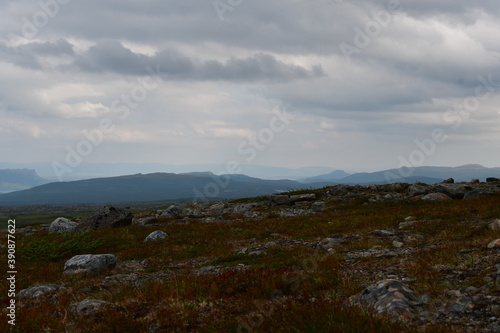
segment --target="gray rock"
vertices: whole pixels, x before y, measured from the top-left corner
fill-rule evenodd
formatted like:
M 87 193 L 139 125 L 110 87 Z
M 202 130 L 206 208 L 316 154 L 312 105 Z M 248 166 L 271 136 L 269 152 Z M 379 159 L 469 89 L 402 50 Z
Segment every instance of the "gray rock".
M 442 182 L 442 183 L 447 184 L 451 184 L 455 183 L 455 180 L 453 178 L 449 178 L 443 181 Z
M 316 201 L 311 205 L 311 209 L 314 211 L 321 211 L 327 208 L 326 203 L 322 201 Z
M 37 229 L 31 226 L 26 226 L 28 227 L 18 229 L 17 228 L 16 233 L 24 234 L 26 235 L 30 235 L 34 234 L 37 230 Z
M 396 235 L 396 233 L 394 231 L 390 230 L 385 230 L 381 229 L 383 230 L 376 230 L 372 231 L 372 235 L 373 234 L 379 237 L 392 237 Z
M 408 192 L 410 196 L 415 196 L 425 194 L 427 194 L 429 190 L 429 186 L 425 185 L 414 184 L 410 186 L 409 185 Z
M 466 193 L 472 190 L 471 186 L 456 184 L 446 184 L 440 183 L 442 184 L 437 184 L 432 187 L 432 192 L 445 194 L 455 199 L 462 199 Z
M 289 196 L 285 195 L 273 195 L 269 196 L 270 201 L 273 202 L 278 205 L 288 205 L 290 204 L 290 200 Z
M 487 247 L 490 249 L 500 249 L 500 239 L 497 239 L 489 243 Z
M 489 228 L 494 231 L 500 231 L 500 219 L 498 219 L 493 222 L 489 224 Z
M 486 178 L 486 181 L 487 183 L 500 182 L 500 179 L 498 178 L 492 177 L 488 177 L 490 178 Z
M 472 191 L 465 193 L 463 197 L 463 200 L 467 200 L 476 199 L 480 198 L 482 195 L 482 193 L 478 191 Z
M 290 201 L 291 203 L 307 201 L 315 201 L 316 199 L 316 194 L 312 193 L 308 194 L 294 195 L 290 197 Z
M 71 304 L 70 307 L 70 311 L 77 315 L 84 316 L 94 316 L 110 308 L 116 307 L 113 303 L 106 302 L 101 300 L 91 299 L 87 299 L 80 302 Z
M 32 299 L 40 297 L 40 296 L 54 292 L 58 290 L 63 286 L 60 285 L 51 284 L 47 285 L 41 285 L 33 286 L 29 288 L 21 290 L 16 296 L 19 299 Z
M 105 254 L 97 255 L 87 254 L 85 255 L 79 255 L 75 256 L 70 259 L 65 263 L 64 268 L 63 274 L 68 275 L 80 274 L 87 275 L 95 275 L 106 270 L 114 268 L 117 264 L 117 260 L 115 256 L 111 254 Z
M 443 193 L 431 193 L 422 197 L 422 200 L 427 201 L 443 201 L 452 200 L 452 198 L 447 195 Z
M 242 204 L 236 205 L 233 209 L 233 210 L 235 213 L 244 214 L 250 212 L 256 205 L 253 203 L 250 203 L 246 204 Z
M 175 205 L 170 205 L 161 215 L 161 217 L 173 218 L 177 218 L 181 216 L 182 214 L 182 210 L 179 206 Z
M 132 224 L 141 226 L 145 226 L 155 224 L 159 221 L 158 220 L 156 217 L 153 217 L 149 216 L 151 217 L 147 217 L 135 219 L 132 220 Z
M 265 255 L 266 253 L 266 252 L 261 250 L 255 250 L 248 253 L 249 256 L 253 256 L 256 255 L 254 256 Z
M 77 228 L 79 230 L 94 230 L 102 228 L 114 228 L 126 226 L 132 224 L 132 214 L 122 209 L 111 206 L 105 206 L 94 215 L 89 218 L 85 221 L 79 224 Z
M 70 220 L 63 217 L 59 217 L 50 224 L 49 229 L 49 233 L 55 233 L 60 234 L 68 232 L 75 232 L 78 226 L 78 223 L 71 221 Z
M 372 306 L 378 314 L 386 313 L 397 319 L 408 319 L 412 317 L 416 314 L 415 307 L 421 304 L 418 295 L 410 288 L 402 282 L 398 280 L 384 280 L 376 284 L 368 287 L 360 293 L 351 297 L 350 300 L 353 304 Z
M 170 236 L 165 232 L 160 230 L 156 230 L 147 236 L 144 240 L 144 242 L 154 242 L 163 240 L 168 238 Z
M 320 241 L 320 245 L 323 249 L 327 250 L 337 246 L 341 244 L 342 243 L 342 239 L 340 238 L 332 238 L 329 237 L 325 238 Z

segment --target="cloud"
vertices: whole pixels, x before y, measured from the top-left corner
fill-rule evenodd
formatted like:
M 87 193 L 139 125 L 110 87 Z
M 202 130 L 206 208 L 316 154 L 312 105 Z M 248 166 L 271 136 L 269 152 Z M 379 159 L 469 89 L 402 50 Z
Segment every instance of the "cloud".
M 125 75 L 144 75 L 148 66 L 153 67 L 159 65 L 163 72 L 168 73 L 169 79 L 206 80 L 251 81 L 261 80 L 284 81 L 324 76 L 325 74 L 320 65 L 314 65 L 310 70 L 298 65 L 285 63 L 277 59 L 273 55 L 260 53 L 244 58 L 233 57 L 225 61 L 211 60 L 194 60 L 173 49 L 165 49 L 152 56 L 135 53 L 123 46 L 119 41 L 101 40 L 84 53 L 76 57 L 74 65 L 83 71 L 96 72 L 112 72 Z
M 5 160 L 65 160 L 65 146 L 75 146 L 86 137 L 81 131 L 98 128 L 100 119 L 111 118 L 116 126 L 115 132 L 106 135 L 103 144 L 96 148 L 86 162 L 134 161 L 171 162 L 172 155 L 178 164 L 205 161 L 217 163 L 243 158 L 236 151 L 240 141 L 268 126 L 276 108 L 284 105 L 296 118 L 260 152 L 253 163 L 294 166 L 310 164 L 358 169 L 360 165 L 377 168 L 398 166 L 398 154 L 407 154 L 415 148 L 414 139 L 425 139 L 434 128 L 447 128 L 450 138 L 428 162 L 442 165 L 466 162 L 500 165 L 500 160 L 495 154 L 500 138 L 498 111 L 500 88 L 500 8 L 496 0 L 400 0 L 400 5 L 382 25 L 376 16 L 391 3 L 372 0 L 314 0 L 306 1 L 246 0 L 226 13 L 222 22 L 209 0 L 176 1 L 148 0 L 144 2 L 87 0 L 67 2 L 32 36 L 22 37 L 23 26 L 43 9 L 39 2 L 3 1 L 0 5 L 0 117 L 0 140 L 8 145 L 0 149 Z M 490 96 L 481 101 L 479 109 L 463 119 L 463 124 L 455 131 L 443 117 L 444 113 L 473 96 L 481 78 L 493 78 Z M 153 86 L 139 101 L 130 99 L 140 93 L 144 78 Z M 349 57 L 340 46 L 343 42 L 357 48 Z M 159 71 L 161 76 L 149 78 L 148 66 Z M 485 148 L 473 149 L 480 137 Z M 366 45 L 356 45 L 364 37 Z

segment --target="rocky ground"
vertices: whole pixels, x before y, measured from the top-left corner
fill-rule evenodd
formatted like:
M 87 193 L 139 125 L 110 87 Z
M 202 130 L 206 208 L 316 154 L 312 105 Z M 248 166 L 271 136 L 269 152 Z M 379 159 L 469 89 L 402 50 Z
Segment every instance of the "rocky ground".
M 400 184 L 357 186 L 340 185 L 328 188 L 230 201 L 170 205 L 166 208 L 135 211 L 107 206 L 92 216 L 71 219 L 60 218 L 52 223 L 26 227 L 16 231 L 25 246 L 59 237 L 61 242 L 71 234 L 90 233 L 92 240 L 103 240 L 85 253 L 69 250 L 49 263 L 38 256 L 24 254 L 24 261 L 44 273 L 38 276 L 27 268 L 16 299 L 25 318 L 19 317 L 20 328 L 24 319 L 50 330 L 88 331 L 80 325 L 88 320 L 102 322 L 103 329 L 126 327 L 131 330 L 154 332 L 187 331 L 302 331 L 312 328 L 306 319 L 322 313 L 322 324 L 311 331 L 358 331 L 354 324 L 339 324 L 328 318 L 328 307 L 349 313 L 351 308 L 362 309 L 361 313 L 350 314 L 352 322 L 359 316 L 372 316 L 373 327 L 367 331 L 411 331 L 500 332 L 500 183 L 494 180 L 489 182 L 454 183 L 451 179 L 439 184 Z M 38 318 L 34 310 L 53 303 L 60 313 L 51 321 Z M 282 320 L 275 314 L 288 311 L 305 317 L 296 323 L 292 319 Z M 267 276 L 268 281 L 262 281 L 251 290 L 248 286 L 259 276 Z M 181 320 L 161 318 L 165 311 Z M 127 319 L 115 324 L 107 317 L 114 317 Z M 163 298 L 145 297 L 155 290 L 152 295 L 163 294 Z

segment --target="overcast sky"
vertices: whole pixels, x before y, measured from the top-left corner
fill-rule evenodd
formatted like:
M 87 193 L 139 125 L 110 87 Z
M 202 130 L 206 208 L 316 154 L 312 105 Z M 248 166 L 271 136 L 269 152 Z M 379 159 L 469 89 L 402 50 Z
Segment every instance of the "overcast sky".
M 133 162 L 179 164 L 232 162 L 288 167 L 323 166 L 356 171 L 396 168 L 402 164 L 455 166 L 471 163 L 500 167 L 500 6 L 497 0 L 403 0 L 399 1 L 343 0 L 286 1 L 282 0 L 149 0 L 141 1 L 119 0 L 5 0 L 0 3 L 0 162 L 57 162 L 62 169 L 78 163 Z

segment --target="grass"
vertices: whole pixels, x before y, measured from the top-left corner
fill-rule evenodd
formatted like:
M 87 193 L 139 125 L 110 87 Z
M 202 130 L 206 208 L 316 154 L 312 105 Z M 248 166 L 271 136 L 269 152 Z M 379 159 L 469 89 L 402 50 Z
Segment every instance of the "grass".
M 119 229 L 104 229 L 77 236 L 55 236 L 43 231 L 32 236 L 18 235 L 19 271 L 17 286 L 19 290 L 36 284 L 65 283 L 66 287 L 50 300 L 33 303 L 26 307 L 18 307 L 18 324 L 14 332 L 48 331 L 53 332 L 144 332 L 155 327 L 161 332 L 412 332 L 416 329 L 346 304 L 344 300 L 377 280 L 376 272 L 396 265 L 403 275 L 411 278 L 411 286 L 420 294 L 429 294 L 435 301 L 444 300 L 446 291 L 453 287 L 474 285 L 482 287 L 487 269 L 496 263 L 484 245 L 500 235 L 486 227 L 487 221 L 500 217 L 500 195 L 469 201 L 430 202 L 407 201 L 364 204 L 364 198 L 347 203 L 331 202 L 327 210 L 312 217 L 284 218 L 272 215 L 266 219 L 253 221 L 240 220 L 226 223 L 204 223 L 193 221 L 186 224 L 165 223 L 159 227 L 150 228 L 131 226 Z M 73 254 L 96 253 L 114 253 L 120 262 L 136 260 L 145 262 L 145 270 L 139 273 L 148 278 L 165 271 L 172 277 L 159 280 L 151 279 L 138 286 L 124 284 L 108 289 L 102 287 L 102 279 L 107 275 L 131 273 L 125 269 L 93 277 L 63 278 L 61 273 L 65 261 Z M 345 261 L 346 253 L 370 249 L 377 245 L 380 249 L 393 249 L 392 240 L 374 237 L 370 232 L 376 229 L 398 229 L 399 223 L 412 214 L 417 222 L 403 229 L 409 234 L 423 235 L 422 239 L 403 245 L 417 250 L 409 257 L 367 257 L 351 263 Z M 69 304 L 87 298 L 97 298 L 117 304 L 117 308 L 109 309 L 104 316 L 88 318 L 76 317 L 67 311 Z M 330 253 L 312 244 L 326 237 L 350 234 L 354 236 Z M 169 239 L 158 243 L 144 243 L 143 239 L 156 228 L 170 234 Z M 261 247 L 271 240 L 279 245 L 265 249 L 266 255 L 237 254 L 243 248 Z M 195 270 L 204 265 L 220 266 L 226 268 L 217 274 L 194 274 Z M 429 332 L 455 332 L 455 328 L 437 324 L 420 329 Z M 450 274 L 458 270 L 469 272 L 456 280 L 450 280 Z M 1 320 L 0 331 L 8 331 L 6 320 Z M 8 299 L 1 296 L 0 305 L 6 307 Z M 490 281 L 490 288 L 499 288 L 495 281 Z M 2 251 L 1 258 L 5 262 L 6 251 Z M 463 249 L 475 249 L 468 253 Z

